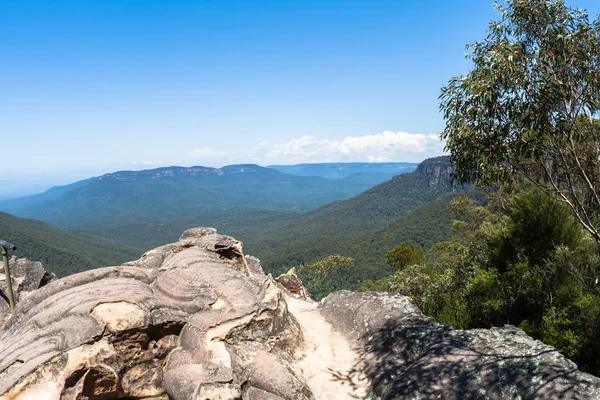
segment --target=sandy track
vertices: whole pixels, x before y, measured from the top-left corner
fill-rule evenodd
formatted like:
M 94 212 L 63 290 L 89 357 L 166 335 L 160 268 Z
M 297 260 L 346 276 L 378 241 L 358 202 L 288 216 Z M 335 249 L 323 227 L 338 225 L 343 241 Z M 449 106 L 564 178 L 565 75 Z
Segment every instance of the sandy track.
M 333 327 L 324 319 L 317 308 L 317 304 L 286 296 L 286 300 L 290 311 L 297 319 L 303 331 L 306 347 L 305 356 L 294 365 L 298 373 L 302 375 L 318 400 L 368 399 L 368 384 L 364 377 L 356 377 L 348 378 L 348 373 L 355 367 L 358 360 L 358 355 L 351 347 L 348 341 L 341 335 L 334 331 Z

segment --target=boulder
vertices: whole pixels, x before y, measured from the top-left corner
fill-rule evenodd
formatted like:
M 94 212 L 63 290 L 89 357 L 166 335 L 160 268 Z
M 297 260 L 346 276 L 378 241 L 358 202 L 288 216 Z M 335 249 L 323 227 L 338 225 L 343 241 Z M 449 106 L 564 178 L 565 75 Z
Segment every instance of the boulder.
M 108 267 L 84 272 L 49 283 L 20 301 L 14 314 L 0 330 L 0 393 L 3 399 L 60 399 L 167 398 L 176 400 L 261 398 L 309 399 L 313 397 L 311 391 L 290 367 L 290 362 L 302 348 L 303 336 L 295 319 L 288 311 L 283 295 L 271 278 L 251 271 L 242 253 L 241 243 L 229 237 L 220 235 L 213 229 L 202 228 L 185 231 L 178 242 L 152 250 L 136 261 L 117 267 Z
M 274 279 L 286 293 L 300 299 L 307 300 L 312 300 L 309 293 L 303 284 L 302 280 L 298 276 L 295 267 L 293 267 L 286 273 L 279 276 Z
M 12 285 L 14 296 L 15 305 L 16 304 L 33 292 L 50 282 L 57 279 L 56 275 L 46 271 L 40 262 L 34 262 L 24 258 L 19 258 L 12 256 L 9 261 L 9 266 L 12 279 Z M 10 315 L 10 309 L 7 291 L 6 280 L 3 265 L 0 265 L 0 294 L 0 326 Z
M 88 271 L 44 284 L 43 273 L 18 281 L 19 299 L 15 312 L 0 329 L 0 399 L 76 400 L 125 399 L 181 400 L 232 399 L 250 400 L 359 399 L 600 399 L 600 379 L 579 371 L 575 365 L 552 348 L 532 339 L 514 326 L 462 331 L 438 324 L 422 314 L 410 298 L 392 294 L 335 292 L 318 303 L 304 299 L 263 273 L 258 259 L 244 256 L 241 243 L 210 228 L 196 228 L 184 232 L 179 241 L 147 252 L 138 260 L 118 266 Z M 17 260 L 14 269 L 20 274 Z
M 320 310 L 325 319 L 339 332 L 343 333 L 360 352 L 359 361 L 350 373 L 337 373 L 337 378 L 352 383 L 356 374 L 364 374 L 369 380 L 375 394 L 384 400 L 402 399 L 600 399 L 600 378 L 578 371 L 577 366 L 553 348 L 533 339 L 517 328 L 509 326 L 488 329 L 454 330 L 449 327 L 435 323 L 423 314 L 409 297 L 372 292 L 360 293 L 341 291 L 331 294 L 320 302 Z

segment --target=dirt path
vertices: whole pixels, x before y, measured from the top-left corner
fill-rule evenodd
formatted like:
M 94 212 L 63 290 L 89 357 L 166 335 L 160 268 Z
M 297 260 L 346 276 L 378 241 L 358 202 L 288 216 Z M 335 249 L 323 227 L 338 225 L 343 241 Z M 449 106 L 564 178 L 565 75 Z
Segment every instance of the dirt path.
M 368 399 L 368 384 L 366 379 L 354 377 L 351 384 L 347 377 L 349 372 L 355 366 L 358 356 L 343 336 L 334 331 L 333 327 L 324 319 L 317 308 L 317 303 L 311 303 L 298 299 L 286 296 L 286 300 L 290 311 L 298 320 L 302 328 L 306 344 L 306 356 L 295 364 L 297 371 L 302 375 L 318 400 Z M 336 379 L 336 376 L 343 377 L 343 379 Z

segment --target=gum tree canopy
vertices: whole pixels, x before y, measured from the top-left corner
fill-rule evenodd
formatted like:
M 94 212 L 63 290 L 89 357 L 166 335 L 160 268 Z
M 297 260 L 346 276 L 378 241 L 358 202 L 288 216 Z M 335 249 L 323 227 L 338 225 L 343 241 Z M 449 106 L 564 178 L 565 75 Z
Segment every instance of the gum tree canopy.
M 502 4 L 496 4 L 502 19 L 490 23 L 485 39 L 468 46 L 473 66 L 468 75 L 452 78 L 442 90 L 440 107 L 446 120 L 446 127 L 440 137 L 447 140 L 446 146 L 456 169 L 455 176 L 460 181 L 470 180 L 482 184 L 508 181 L 516 178 L 530 181 L 554 197 L 568 204 L 582 225 L 600 243 L 600 122 L 600 18 L 591 23 L 585 11 L 568 8 L 562 0 L 510 0 Z

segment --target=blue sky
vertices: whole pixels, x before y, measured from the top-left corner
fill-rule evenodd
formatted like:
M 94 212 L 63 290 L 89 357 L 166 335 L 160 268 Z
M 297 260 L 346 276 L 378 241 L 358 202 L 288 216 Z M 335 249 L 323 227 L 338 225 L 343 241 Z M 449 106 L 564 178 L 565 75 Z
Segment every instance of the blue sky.
M 433 135 L 444 128 L 437 101 L 440 89 L 450 77 L 466 72 L 470 66 L 464 56 L 466 43 L 483 38 L 488 21 L 498 18 L 489 0 L 254 1 L 110 0 L 29 1 L 0 2 L 0 128 L 3 171 L 11 176 L 12 189 L 37 182 L 62 182 L 121 169 L 141 169 L 170 165 L 220 165 L 245 162 L 264 164 L 330 161 L 418 161 L 441 152 L 442 146 Z M 569 5 L 588 9 L 594 17 L 600 10 L 597 0 L 572 0 Z

